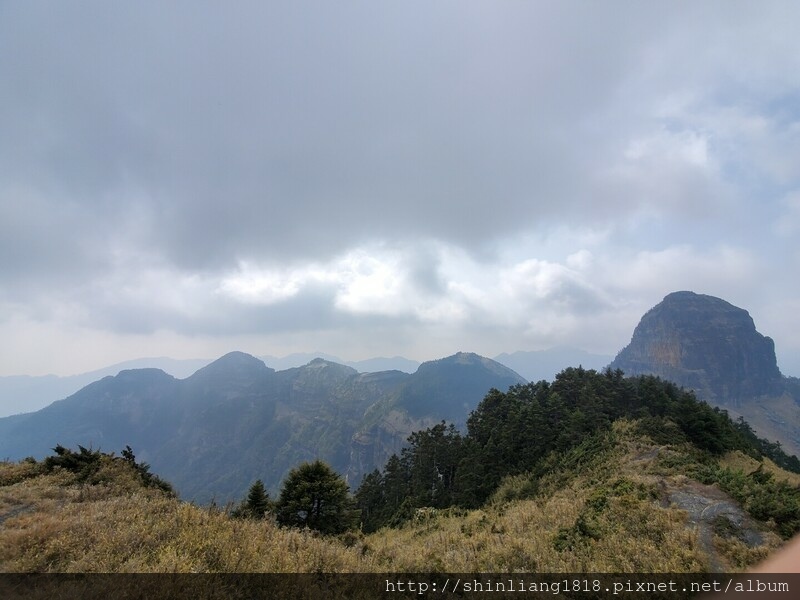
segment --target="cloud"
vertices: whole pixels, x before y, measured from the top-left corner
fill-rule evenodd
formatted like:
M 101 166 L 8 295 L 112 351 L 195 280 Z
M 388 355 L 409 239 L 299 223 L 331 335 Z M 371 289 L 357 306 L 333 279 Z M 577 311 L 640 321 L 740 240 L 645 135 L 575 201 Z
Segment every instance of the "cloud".
M 214 269 L 244 260 L 313 258 L 379 239 L 436 236 L 467 247 L 480 246 L 487 239 L 565 214 L 585 197 L 587 190 L 578 184 L 586 153 L 602 150 L 602 140 L 585 138 L 586 148 L 565 143 L 582 120 L 603 109 L 594 103 L 613 91 L 629 60 L 626 46 L 640 37 L 627 34 L 598 54 L 590 47 L 599 34 L 591 18 L 566 19 L 568 12 L 554 7 L 524 8 L 517 15 L 475 5 L 450 5 L 419 20 L 411 10 L 373 11 L 352 5 L 311 11 L 251 5 L 223 16 L 204 4 L 187 13 L 175 7 L 146 7 L 134 13 L 101 6 L 91 28 L 78 10 L 37 13 L 9 6 L 4 51 L 19 58 L 3 70 L 15 83 L 0 112 L 7 136 L 1 152 L 19 181 L 52 200 L 124 225 L 120 196 L 150 217 L 148 242 L 181 268 Z M 553 34 L 548 21 L 563 29 L 564 37 Z M 455 14 L 460 27 L 450 26 Z
M 721 190 L 714 190 L 719 179 L 709 156 L 709 141 L 707 136 L 692 130 L 670 131 L 662 127 L 652 134 L 630 140 L 623 154 L 625 160 L 609 173 L 610 184 L 618 189 L 624 189 L 631 198 L 638 199 L 642 209 L 649 213 L 672 215 L 676 213 L 684 218 L 690 216 L 701 216 L 712 210 Z
M 784 275 L 798 262 L 796 189 L 800 189 L 800 90 L 791 75 L 800 67 L 800 43 L 793 29 L 800 9 L 788 4 L 660 7 L 636 3 L 621 14 L 604 6 L 556 2 L 496 3 L 444 1 L 376 7 L 357 2 L 272 4 L 245 2 L 223 9 L 212 3 L 52 6 L 10 2 L 0 5 L 0 131 L 0 321 L 16 333 L 49 325 L 62 341 L 73 332 L 127 348 L 124 339 L 146 339 L 191 353 L 191 340 L 214 338 L 224 350 L 249 335 L 268 352 L 350 343 L 354 353 L 416 352 L 421 357 L 453 348 L 501 352 L 565 342 L 613 354 L 642 312 L 673 289 L 695 289 L 751 305 L 753 311 L 784 310 L 800 289 Z
M 626 258 L 618 256 L 604 262 L 602 278 L 607 278 L 609 290 L 614 290 L 616 296 L 641 297 L 662 297 L 672 291 L 687 289 L 733 299 L 758 281 L 762 265 L 747 249 L 724 245 L 705 250 L 686 245 L 678 245 L 655 252 L 641 251 Z
M 800 191 L 793 191 L 788 195 L 781 199 L 781 207 L 783 210 L 776 220 L 774 225 L 776 233 L 783 238 L 790 238 L 800 233 Z

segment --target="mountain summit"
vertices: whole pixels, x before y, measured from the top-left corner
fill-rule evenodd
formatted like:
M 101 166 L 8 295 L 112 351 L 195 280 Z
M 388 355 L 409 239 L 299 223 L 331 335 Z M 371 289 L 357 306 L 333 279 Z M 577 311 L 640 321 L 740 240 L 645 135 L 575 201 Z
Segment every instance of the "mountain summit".
M 645 314 L 635 329 L 630 344 L 622 350 L 611 364 L 612 368 L 620 368 L 629 375 L 655 374 L 696 391 L 700 397 L 718 403 L 736 406 L 745 400 L 760 396 L 779 393 L 782 388 L 782 377 L 777 365 L 773 340 L 759 333 L 749 312 L 716 297 L 685 291 L 668 294 L 664 300 Z
M 630 344 L 621 351 L 610 365 L 612 369 L 620 369 L 629 375 L 654 374 L 693 390 L 699 398 L 727 410 L 734 416 L 742 416 L 761 436 L 780 442 L 789 453 L 800 455 L 800 380 L 782 376 L 777 364 L 773 340 L 759 333 L 749 313 L 719 298 L 685 291 L 670 294 L 643 316 L 634 331 Z
M 491 388 L 505 389 L 525 380 L 507 367 L 475 354 L 463 353 L 421 365 L 415 374 L 393 371 L 363 374 L 348 366 L 318 358 L 301 367 L 275 371 L 259 359 L 241 352 L 230 352 L 181 381 L 155 369 L 124 371 L 115 377 L 106 377 L 39 411 L 0 419 L 0 458 L 43 457 L 56 444 L 117 450 L 129 444 L 139 455 L 172 482 L 185 498 L 203 502 L 239 498 L 255 479 L 261 479 L 273 492 L 292 467 L 304 461 L 323 459 L 356 486 L 363 475 L 383 466 L 391 454 L 400 452 L 411 432 L 430 427 L 444 419 L 461 424 Z

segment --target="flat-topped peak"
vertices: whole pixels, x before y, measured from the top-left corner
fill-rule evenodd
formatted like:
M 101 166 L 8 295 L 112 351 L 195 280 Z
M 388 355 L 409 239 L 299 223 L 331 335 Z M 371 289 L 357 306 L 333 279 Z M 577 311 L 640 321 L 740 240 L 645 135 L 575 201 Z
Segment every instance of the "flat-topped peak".
M 679 291 L 667 295 L 664 300 L 645 313 L 634 331 L 630 344 L 620 352 L 612 364 L 612 368 L 619 368 L 631 375 L 652 373 L 696 390 L 701 397 L 722 402 L 739 400 L 775 392 L 781 384 L 781 375 L 777 366 L 773 340 L 757 332 L 753 319 L 747 311 L 717 297 L 686 291 Z

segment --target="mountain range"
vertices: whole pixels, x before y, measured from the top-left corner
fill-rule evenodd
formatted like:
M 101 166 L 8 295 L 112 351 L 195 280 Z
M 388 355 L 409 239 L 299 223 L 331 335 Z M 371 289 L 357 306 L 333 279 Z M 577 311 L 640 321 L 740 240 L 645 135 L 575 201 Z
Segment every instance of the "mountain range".
M 185 498 L 203 502 L 212 500 L 227 501 L 239 495 L 258 477 L 274 491 L 286 472 L 304 460 L 324 459 L 356 486 L 364 474 L 382 465 L 391 454 L 399 452 L 409 434 L 444 420 L 461 424 L 490 388 L 504 389 L 526 380 L 495 361 L 464 352 L 444 359 L 423 363 L 412 375 L 397 370 L 363 374 L 350 367 L 318 358 L 301 367 L 275 371 L 253 356 L 234 351 L 204 367 L 182 381 L 158 369 L 125 370 L 92 383 L 76 393 L 37 412 L 0 418 L 0 457 L 14 459 L 45 456 L 56 443 L 73 447 L 79 444 L 111 451 L 130 445 L 154 470 L 175 484 Z
M 16 375 L 12 376 L 0 376 L 0 417 L 39 410 L 53 402 L 67 397 L 93 382 L 109 375 L 115 375 L 123 370 L 147 368 L 157 368 L 179 379 L 187 378 L 199 369 L 211 363 L 213 359 L 176 359 L 165 357 L 153 357 L 136 359 L 114 364 L 94 371 L 68 376 L 45 375 L 41 376 Z M 544 350 L 504 353 L 496 356 L 494 360 L 516 371 L 529 381 L 552 380 L 557 373 L 567 367 L 580 364 L 586 368 L 600 369 L 608 364 L 614 357 L 589 353 L 580 349 L 565 347 L 556 347 Z M 399 356 L 391 357 L 378 357 L 357 361 L 348 361 L 324 352 L 296 353 L 281 357 L 266 355 L 256 356 L 269 367 L 278 371 L 302 366 L 317 358 L 349 366 L 362 373 L 396 370 L 411 374 L 416 371 L 421 362 Z
M 494 360 L 466 352 L 421 364 L 412 372 L 394 369 L 367 372 L 324 358 L 314 358 L 301 366 L 274 369 L 252 355 L 234 351 L 180 379 L 157 368 L 126 369 L 100 379 L 36 412 L 0 418 L 0 458 L 43 457 L 57 444 L 73 447 L 80 445 L 116 452 L 128 445 L 159 474 L 173 483 L 186 500 L 224 502 L 241 496 L 255 479 L 262 479 L 273 493 L 287 472 L 302 461 L 321 458 L 346 477 L 352 488 L 358 485 L 365 474 L 383 466 L 390 456 L 401 451 L 409 434 L 446 420 L 462 427 L 470 413 L 491 388 L 506 390 L 512 385 L 550 377 L 528 377 Z M 610 364 L 627 375 L 654 374 L 694 390 L 698 397 L 746 419 L 760 436 L 779 441 L 789 453 L 800 454 L 800 380 L 784 377 L 777 368 L 773 341 L 757 332 L 749 313 L 720 299 L 689 292 L 675 292 L 643 316 L 630 342 Z M 564 350 L 559 358 L 554 352 L 500 355 L 504 362 L 522 367 L 538 358 L 542 369 L 547 370 L 576 352 Z M 583 353 L 573 364 L 597 369 L 608 363 L 600 356 Z M 372 367 L 393 362 L 411 370 L 415 365 L 395 357 Z M 306 360 L 309 356 L 297 355 L 289 360 Z

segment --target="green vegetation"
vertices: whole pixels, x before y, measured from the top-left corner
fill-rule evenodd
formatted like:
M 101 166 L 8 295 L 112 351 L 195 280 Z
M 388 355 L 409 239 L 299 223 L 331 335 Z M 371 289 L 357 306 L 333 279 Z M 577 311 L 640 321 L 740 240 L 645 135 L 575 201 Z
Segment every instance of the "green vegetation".
M 669 501 L 675 491 L 690 490 L 695 483 L 684 474 L 704 467 L 692 445 L 657 445 L 641 434 L 639 421 L 618 420 L 606 430 L 561 453 L 547 454 L 548 472 L 540 476 L 524 473 L 506 478 L 481 509 L 412 509 L 404 523 L 369 534 L 351 531 L 339 536 L 322 535 L 311 529 L 280 525 L 272 518 L 232 518 L 227 510 L 213 506 L 205 508 L 179 501 L 157 488 L 145 487 L 136 470 L 124 460 L 106 459 L 94 477 L 81 482 L 81 474 L 61 468 L 45 471 L 41 462 L 0 463 L 0 569 L 6 571 L 115 572 L 418 572 L 422 571 L 479 572 L 533 571 L 560 572 L 696 572 L 711 569 L 709 550 L 700 541 L 702 533 L 687 521 L 687 514 Z M 781 542 L 765 523 L 758 526 L 764 539 L 755 546 L 744 543 L 743 525 L 737 523 L 735 536 L 720 522 L 709 525 L 715 534 L 713 551 L 721 568 L 739 570 L 761 559 Z M 716 462 L 736 471 L 731 452 Z M 774 479 L 784 481 L 792 475 L 774 466 Z
M 308 528 L 326 534 L 340 534 L 354 527 L 357 517 L 353 509 L 348 487 L 344 480 L 324 462 L 318 460 L 310 463 L 304 463 L 290 472 L 284 483 L 275 507 L 277 522 L 281 525 Z
M 322 461 L 301 464 L 291 471 L 274 503 L 260 480 L 254 482 L 236 510 L 183 503 L 126 448 L 120 457 L 81 447 L 74 451 L 58 446 L 47 460 L 0 464 L 0 571 L 289 572 L 690 572 L 743 569 L 760 560 L 800 528 L 800 477 L 779 467 L 795 465 L 792 457 L 756 438 L 744 422 L 732 422 L 724 412 L 709 407 L 673 385 L 653 377 L 625 378 L 619 373 L 567 369 L 552 382 L 512 386 L 505 394 L 493 389 L 469 417 L 466 434 L 443 422 L 409 437 L 409 447 L 365 478 L 353 500 L 342 477 Z
M 709 464 L 698 470 L 698 479 L 707 483 L 714 483 L 736 500 L 756 519 L 774 524 L 777 531 L 784 539 L 788 539 L 800 530 L 800 488 L 783 481 L 776 481 L 773 474 L 760 467 L 754 472 L 747 474 L 739 470 L 734 470 L 715 464 Z
M 274 508 L 262 480 L 258 479 L 251 486 L 246 497 L 237 508 L 232 511 L 232 516 L 239 518 L 261 519 L 266 517 L 269 512 Z
M 120 457 L 115 457 L 113 453 L 109 454 L 96 450 L 87 449 L 79 445 L 77 452 L 64 447 L 59 444 L 53 450 L 55 454 L 46 458 L 42 464 L 44 472 L 52 472 L 60 469 L 76 474 L 78 482 L 97 483 L 103 482 L 109 463 L 121 461 L 128 465 L 139 478 L 144 486 L 156 488 L 170 494 L 175 494 L 172 485 L 150 472 L 150 466 L 146 463 L 138 463 L 132 450 L 129 445 L 123 450 Z
M 135 456 L 130 446 L 126 445 L 125 449 L 121 453 L 123 460 L 127 462 L 140 476 L 145 487 L 154 487 L 170 494 L 175 494 L 171 484 L 150 472 L 150 465 L 147 463 L 137 463 Z
M 525 488 L 517 497 L 533 496 L 541 489 L 538 480 L 554 470 L 554 461 L 561 461 L 561 467 L 589 460 L 600 451 L 614 422 L 623 419 L 637 419 L 639 431 L 657 443 L 691 446 L 707 464 L 729 451 L 740 451 L 759 460 L 766 455 L 782 467 L 800 472 L 798 458 L 786 456 L 777 444 L 759 440 L 744 421 L 732 422 L 726 412 L 697 401 L 694 395 L 652 375 L 626 379 L 620 370 L 600 372 L 571 367 L 558 375 L 553 383 L 543 382 L 512 386 L 505 394 L 493 388 L 468 418 L 466 436 L 444 422 L 408 437 L 409 446 L 388 462 L 383 472 L 376 471 L 365 478 L 355 495 L 362 514 L 364 532 L 406 522 L 419 508 L 480 507 L 496 493 L 506 478 L 524 476 Z M 795 507 L 797 489 L 762 482 L 746 488 L 736 499 L 748 500 L 745 505 L 757 519 L 773 519 L 784 536 L 800 529 Z M 706 473 L 705 479 L 717 481 L 724 487 L 724 477 Z M 759 499 L 764 495 L 778 498 L 776 506 Z

